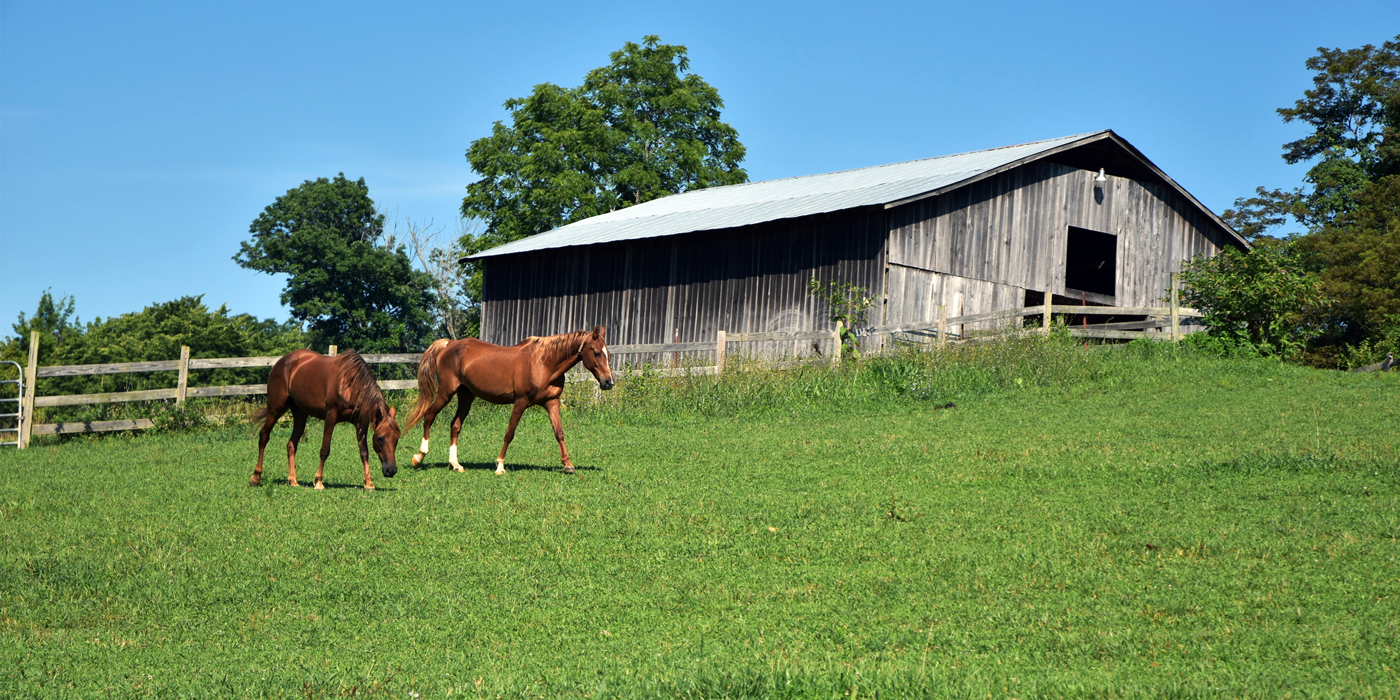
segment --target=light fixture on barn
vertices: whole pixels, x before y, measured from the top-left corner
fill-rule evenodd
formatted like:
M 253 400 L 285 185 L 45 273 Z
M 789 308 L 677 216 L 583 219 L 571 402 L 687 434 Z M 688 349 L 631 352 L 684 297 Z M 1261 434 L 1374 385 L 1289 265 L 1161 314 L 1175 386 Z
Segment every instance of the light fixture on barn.
M 1104 199 L 1104 187 L 1108 181 L 1105 172 L 1104 168 L 1101 168 L 1094 180 L 1094 195 L 1096 203 L 1101 204 Z

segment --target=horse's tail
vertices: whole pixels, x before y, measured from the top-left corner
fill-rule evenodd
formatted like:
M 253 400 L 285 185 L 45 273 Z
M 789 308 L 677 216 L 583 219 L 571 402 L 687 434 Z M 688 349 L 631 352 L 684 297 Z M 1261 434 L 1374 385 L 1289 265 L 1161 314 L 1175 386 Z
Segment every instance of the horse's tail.
M 254 410 L 248 414 L 248 421 L 255 424 L 265 422 L 268 410 L 265 405 Z
M 420 360 L 418 371 L 418 397 L 417 402 L 409 417 L 404 429 L 410 429 L 421 420 L 429 407 L 436 397 L 439 380 L 437 372 L 437 360 L 442 351 L 449 343 L 449 339 L 440 339 L 433 342 L 424 352 Z

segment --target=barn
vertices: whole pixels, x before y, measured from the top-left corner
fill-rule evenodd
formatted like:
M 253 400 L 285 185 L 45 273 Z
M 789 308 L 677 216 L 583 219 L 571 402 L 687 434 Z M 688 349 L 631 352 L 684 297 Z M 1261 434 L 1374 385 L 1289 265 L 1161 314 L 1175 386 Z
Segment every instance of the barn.
M 875 326 L 935 320 L 939 305 L 947 305 L 949 315 L 966 315 L 1041 305 L 1048 293 L 1059 303 L 1157 307 L 1182 261 L 1248 245 L 1238 234 L 1119 135 L 1109 130 L 1024 144 L 846 171 L 691 191 L 586 219 L 474 255 L 484 268 L 481 338 L 501 345 L 604 323 L 613 344 L 711 341 L 719 330 L 732 332 L 829 330 L 825 306 L 808 294 L 810 278 L 862 285 L 876 300 L 867 318 Z

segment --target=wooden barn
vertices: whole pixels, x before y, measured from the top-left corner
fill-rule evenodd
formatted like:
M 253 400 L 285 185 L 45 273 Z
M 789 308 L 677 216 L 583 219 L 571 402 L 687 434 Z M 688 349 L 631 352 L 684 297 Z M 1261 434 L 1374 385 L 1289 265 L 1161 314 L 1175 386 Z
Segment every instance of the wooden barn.
M 876 300 L 867 318 L 873 326 L 934 320 L 940 304 L 953 316 L 1041 305 L 1047 292 L 1059 303 L 1157 307 L 1183 260 L 1248 244 L 1214 214 L 1122 138 L 1108 130 L 1026 144 L 848 171 L 699 190 L 671 196 L 581 221 L 477 254 L 485 269 L 481 338 L 498 344 L 605 324 L 612 344 L 712 341 L 717 332 L 809 331 L 830 329 L 826 308 L 808 294 L 807 280 L 849 282 L 866 288 Z

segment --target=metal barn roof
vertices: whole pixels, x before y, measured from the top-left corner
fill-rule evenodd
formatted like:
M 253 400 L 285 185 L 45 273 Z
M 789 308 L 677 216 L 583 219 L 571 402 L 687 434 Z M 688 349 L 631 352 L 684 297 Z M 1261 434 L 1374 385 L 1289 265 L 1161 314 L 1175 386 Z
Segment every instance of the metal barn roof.
M 873 205 L 888 204 L 932 193 L 1087 141 L 1117 136 L 1106 130 L 1011 146 L 837 172 L 709 188 L 676 194 L 593 217 L 469 256 L 474 259 L 549 249 L 667 236 L 698 231 L 722 229 Z

